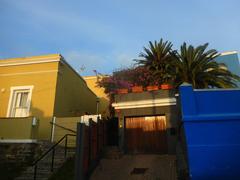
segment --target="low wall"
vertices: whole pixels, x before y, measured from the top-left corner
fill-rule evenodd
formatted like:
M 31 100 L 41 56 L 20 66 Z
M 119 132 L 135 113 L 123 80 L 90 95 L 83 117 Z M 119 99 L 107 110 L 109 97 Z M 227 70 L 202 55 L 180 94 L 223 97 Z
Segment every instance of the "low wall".
M 33 117 L 27 117 L 25 118 L 0 118 L 0 142 L 31 142 L 36 141 L 36 140 L 38 136 L 38 120 Z

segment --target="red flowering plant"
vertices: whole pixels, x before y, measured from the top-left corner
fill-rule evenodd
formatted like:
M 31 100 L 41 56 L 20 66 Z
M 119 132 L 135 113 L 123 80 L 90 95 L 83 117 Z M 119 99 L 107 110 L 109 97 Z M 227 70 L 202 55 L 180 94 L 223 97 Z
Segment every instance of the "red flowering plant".
M 99 81 L 98 85 L 105 88 L 105 93 L 109 94 L 107 95 L 115 94 L 117 90 L 118 89 L 122 89 L 126 88 L 129 89 L 134 86 L 141 86 L 145 87 L 149 85 L 158 85 L 158 80 L 154 77 L 153 76 L 148 69 L 144 67 L 139 66 L 137 67 L 127 68 L 114 71 L 112 76 L 105 77 L 100 81 Z
M 115 94 L 117 89 L 123 88 L 127 88 L 128 89 L 132 87 L 132 84 L 130 82 L 120 79 L 119 79 L 114 76 L 107 76 L 109 77 L 104 77 L 100 82 L 99 80 L 98 84 L 100 87 L 104 87 L 105 89 L 105 93 L 109 95 L 114 94 Z
M 104 87 L 106 95 L 107 94 L 108 94 L 110 102 L 109 103 L 109 111 L 111 116 L 113 117 L 114 115 L 114 110 L 111 105 L 114 101 L 114 94 L 116 94 L 117 89 L 123 88 L 127 88 L 127 89 L 131 87 L 131 84 L 126 81 L 119 79 L 117 79 L 113 74 L 112 76 L 108 76 L 101 79 L 98 83 L 98 84 L 100 87 Z
M 105 93 L 108 94 L 110 101 L 110 106 L 113 101 L 114 103 L 114 94 L 116 94 L 118 89 L 129 89 L 133 87 L 134 86 L 141 86 L 145 87 L 149 85 L 158 85 L 158 82 L 156 78 L 150 73 L 148 69 L 144 67 L 139 66 L 137 67 L 125 68 L 114 71 L 112 75 L 102 78 L 98 83 L 99 86 L 105 88 Z M 111 106 L 110 108 L 109 106 L 111 114 L 114 113 L 114 112 Z

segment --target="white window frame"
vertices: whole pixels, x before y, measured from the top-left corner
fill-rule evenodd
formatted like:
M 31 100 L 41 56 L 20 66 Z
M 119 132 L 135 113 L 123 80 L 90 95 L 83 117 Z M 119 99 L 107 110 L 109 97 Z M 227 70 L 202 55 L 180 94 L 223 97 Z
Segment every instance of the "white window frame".
M 8 108 L 6 117 L 13 117 L 11 116 L 13 104 L 14 92 L 14 91 L 21 90 L 29 90 L 29 101 L 28 112 L 28 116 L 30 111 L 31 105 L 32 93 L 34 86 L 32 85 L 28 85 L 30 86 L 15 86 L 10 88 L 10 96 L 8 104 Z

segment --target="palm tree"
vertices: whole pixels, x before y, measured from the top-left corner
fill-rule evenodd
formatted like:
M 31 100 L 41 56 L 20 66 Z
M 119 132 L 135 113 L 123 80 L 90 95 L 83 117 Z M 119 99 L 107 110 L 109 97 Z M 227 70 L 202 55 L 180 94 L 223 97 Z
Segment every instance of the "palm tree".
M 155 41 L 154 42 L 149 41 L 149 48 L 143 47 L 144 51 L 139 54 L 139 58 L 140 57 L 144 59 L 135 59 L 138 65 L 146 67 L 150 72 L 155 79 L 159 82 L 159 84 L 168 82 L 171 78 L 171 77 L 168 72 L 169 72 L 169 68 L 172 66 L 169 66 L 171 60 L 171 56 L 170 52 L 172 48 L 172 43 L 168 41 L 166 41 L 164 42 L 161 38 L 159 42 Z
M 236 87 L 236 81 L 239 81 L 240 79 L 237 75 L 234 74 L 229 71 L 224 64 L 217 63 L 214 59 L 220 55 L 215 49 L 206 50 L 209 44 L 200 45 L 195 48 L 191 45 L 187 46 L 184 42 L 180 49 L 180 54 L 176 51 L 171 51 L 172 59 L 173 57 L 171 64 L 174 69 L 171 73 L 172 77 L 175 79 L 175 83 L 176 87 L 177 87 L 184 82 L 191 84 L 195 88 L 209 88 L 213 87 L 222 88 L 229 88 Z

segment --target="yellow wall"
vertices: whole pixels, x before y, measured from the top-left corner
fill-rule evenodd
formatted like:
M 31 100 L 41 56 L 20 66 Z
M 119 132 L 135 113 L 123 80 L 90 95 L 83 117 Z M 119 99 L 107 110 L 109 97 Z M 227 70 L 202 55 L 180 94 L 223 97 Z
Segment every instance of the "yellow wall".
M 61 126 L 74 131 L 76 132 L 77 130 L 77 123 L 81 121 L 81 117 L 58 117 L 55 119 L 55 123 L 58 124 L 62 125 Z M 65 134 L 74 134 L 74 133 L 70 131 L 57 126 L 55 126 L 54 135 L 54 139 L 53 137 L 54 142 L 56 142 L 60 140 Z M 68 143 L 68 147 L 75 147 L 76 143 L 76 137 L 72 136 L 69 136 Z
M 39 134 L 39 138 L 49 138 L 50 130 L 50 126 L 49 122 L 51 119 L 53 112 L 54 101 L 55 95 L 57 74 L 58 62 L 53 62 L 49 63 L 31 64 L 26 65 L 6 66 L 0 66 L 0 105 L 1 103 L 0 110 L 0 117 L 7 117 L 7 112 L 10 95 L 10 88 L 17 86 L 34 86 L 33 88 L 32 95 L 30 112 L 30 116 L 34 116 L 38 117 L 40 121 Z
M 96 114 L 96 96 L 88 87 L 86 83 L 81 76 L 80 76 L 74 71 L 66 64 L 61 62 L 59 65 L 59 72 L 60 72 L 57 80 L 57 84 L 56 99 L 55 104 L 54 115 L 58 117 L 65 117 L 80 116 L 85 114 L 86 112 L 90 114 Z
M 107 95 L 107 94 L 104 93 L 104 88 L 98 86 L 97 82 L 101 80 L 101 77 L 93 76 L 86 76 L 82 78 L 86 79 L 85 80 L 89 88 L 96 94 L 99 99 L 100 103 L 99 104 L 99 113 L 102 114 L 103 117 L 105 117 L 109 116 L 109 99 Z

